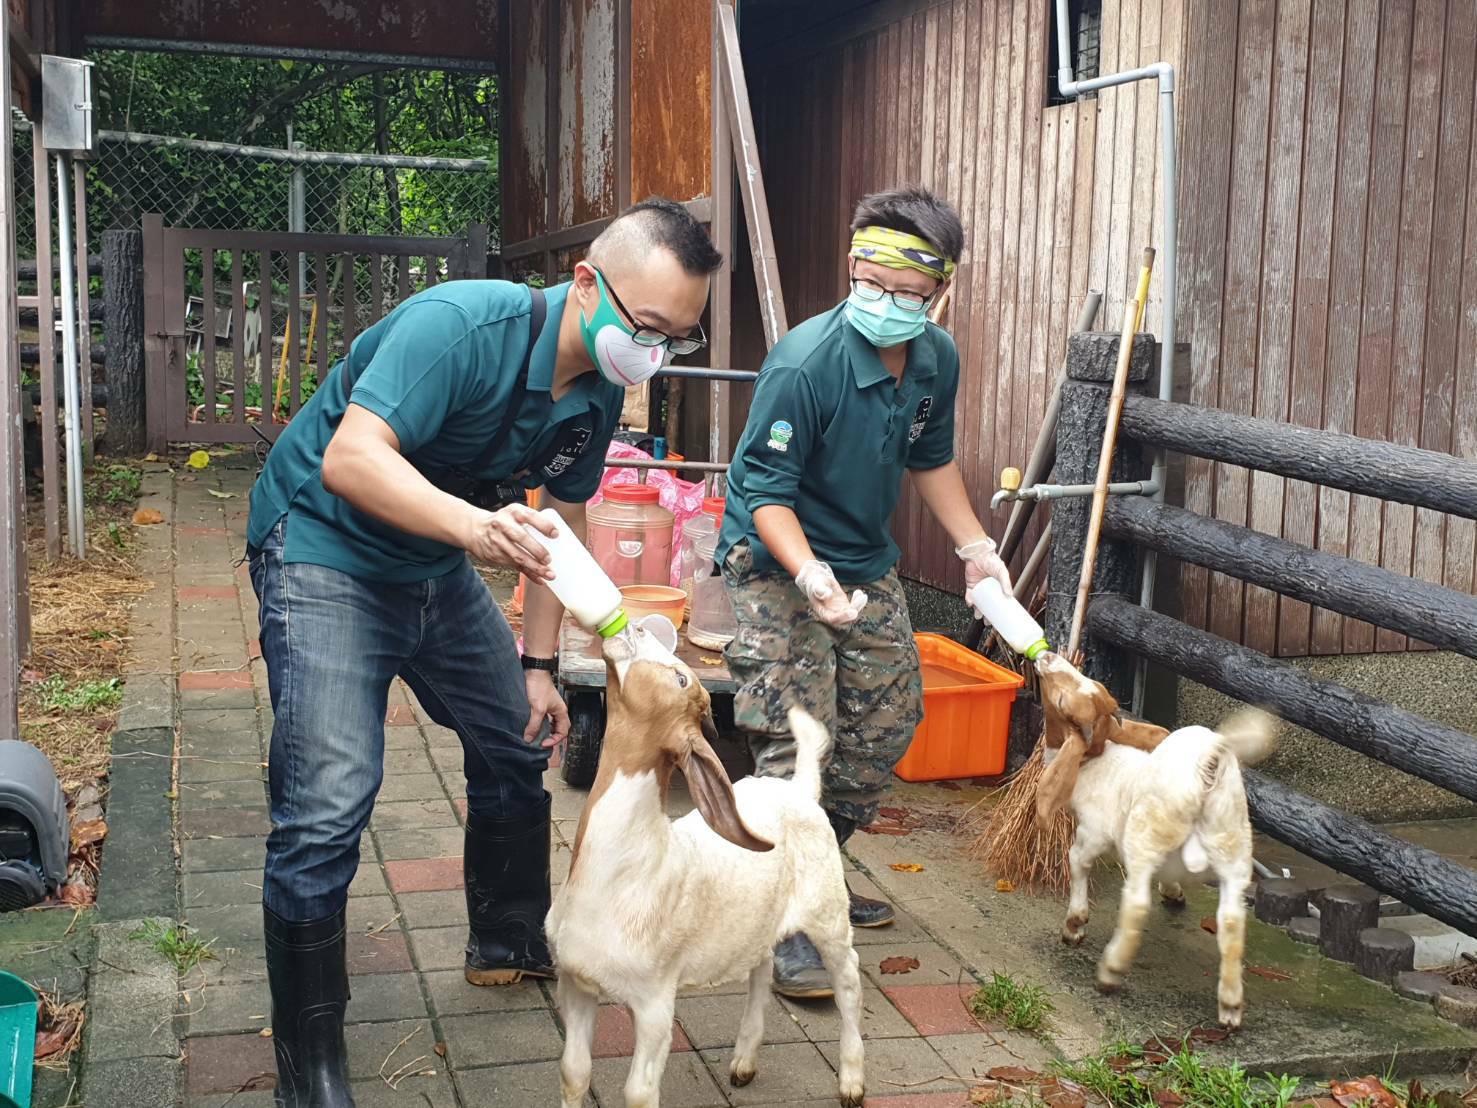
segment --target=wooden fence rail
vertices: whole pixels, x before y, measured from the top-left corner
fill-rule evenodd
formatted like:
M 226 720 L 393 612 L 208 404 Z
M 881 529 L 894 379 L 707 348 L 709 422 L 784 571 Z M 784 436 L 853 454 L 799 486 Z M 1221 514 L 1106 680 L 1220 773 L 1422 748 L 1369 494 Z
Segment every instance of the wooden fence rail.
M 1477 519 L 1477 462 L 1441 453 L 1130 394 L 1124 405 L 1121 432 L 1139 441 L 1199 457 L 1230 463 L 1355 493 Z
M 1104 516 L 1104 533 L 1252 583 L 1296 599 L 1412 636 L 1438 647 L 1477 658 L 1477 597 L 1311 548 L 1140 497 L 1123 497 L 1110 500 Z

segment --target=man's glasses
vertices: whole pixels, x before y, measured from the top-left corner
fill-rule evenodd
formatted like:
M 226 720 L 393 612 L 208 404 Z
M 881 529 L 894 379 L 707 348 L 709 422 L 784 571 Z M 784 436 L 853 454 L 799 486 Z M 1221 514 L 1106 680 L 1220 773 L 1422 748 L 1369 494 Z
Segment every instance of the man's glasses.
M 862 300 L 868 302 L 876 302 L 889 297 L 898 308 L 911 312 L 921 312 L 926 309 L 933 297 L 914 292 L 897 290 L 888 290 L 865 278 L 851 278 L 852 291 Z
M 691 354 L 707 345 L 706 337 L 699 323 L 698 328 L 699 337 L 670 335 L 656 328 L 642 324 L 621 301 L 608 279 L 601 271 L 597 270 L 600 274 L 605 287 L 618 309 L 634 327 L 633 339 L 638 345 L 649 348 L 663 346 L 673 355 Z

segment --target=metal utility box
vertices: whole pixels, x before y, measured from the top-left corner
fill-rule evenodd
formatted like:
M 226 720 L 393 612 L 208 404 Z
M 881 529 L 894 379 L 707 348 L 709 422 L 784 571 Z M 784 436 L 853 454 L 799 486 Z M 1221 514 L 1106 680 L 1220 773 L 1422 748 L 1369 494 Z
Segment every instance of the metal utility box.
M 96 147 L 96 118 L 93 106 L 93 61 L 49 55 L 42 55 L 42 137 L 44 145 L 50 150 L 78 154 L 89 154 Z

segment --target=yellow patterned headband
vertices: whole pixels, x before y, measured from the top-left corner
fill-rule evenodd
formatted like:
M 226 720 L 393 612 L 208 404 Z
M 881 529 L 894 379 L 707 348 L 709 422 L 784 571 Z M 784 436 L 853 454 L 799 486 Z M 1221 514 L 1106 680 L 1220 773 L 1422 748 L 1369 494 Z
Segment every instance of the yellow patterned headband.
M 940 281 L 947 279 L 955 270 L 955 261 L 944 257 L 932 244 L 920 237 L 904 232 L 880 226 L 865 226 L 857 230 L 852 237 L 850 256 L 879 264 L 889 268 L 904 268 L 916 270 Z

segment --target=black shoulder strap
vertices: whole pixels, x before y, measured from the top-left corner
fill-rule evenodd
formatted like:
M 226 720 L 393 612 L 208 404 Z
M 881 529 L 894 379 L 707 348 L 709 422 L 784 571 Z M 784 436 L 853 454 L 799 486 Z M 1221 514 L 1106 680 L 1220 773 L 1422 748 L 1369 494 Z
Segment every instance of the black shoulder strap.
M 473 475 L 480 474 L 490 461 L 493 455 L 508 438 L 512 431 L 526 394 L 532 354 L 539 338 L 546 318 L 546 302 L 543 290 L 530 287 L 531 303 L 529 340 L 517 379 L 509 396 L 503 419 L 497 434 L 490 439 L 474 461 L 465 469 Z

